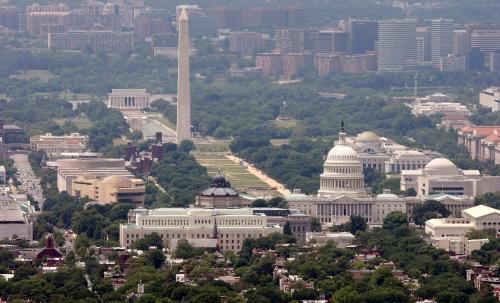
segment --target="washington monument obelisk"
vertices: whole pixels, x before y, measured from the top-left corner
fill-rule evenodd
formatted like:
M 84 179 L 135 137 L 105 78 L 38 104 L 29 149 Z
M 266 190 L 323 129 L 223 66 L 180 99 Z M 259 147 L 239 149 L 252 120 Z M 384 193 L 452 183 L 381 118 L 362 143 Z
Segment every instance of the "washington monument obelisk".
M 178 144 L 183 140 L 191 140 L 190 94 L 190 79 L 189 56 L 189 42 L 188 21 L 188 17 L 186 9 L 182 9 L 179 18 L 178 31 L 179 29 L 178 44 L 178 75 L 177 98 L 177 138 L 176 140 Z

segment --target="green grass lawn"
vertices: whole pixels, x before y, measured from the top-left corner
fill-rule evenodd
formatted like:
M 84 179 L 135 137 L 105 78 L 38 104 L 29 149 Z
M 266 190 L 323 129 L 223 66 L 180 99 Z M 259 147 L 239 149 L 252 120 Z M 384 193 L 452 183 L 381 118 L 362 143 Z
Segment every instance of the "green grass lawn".
M 157 121 L 161 123 L 174 130 L 176 129 L 176 124 L 167 119 L 163 116 L 159 117 L 151 117 L 149 118 Z M 160 114 L 161 116 L 161 113 L 151 113 L 154 114 Z
M 229 152 L 229 145 L 231 141 L 229 140 L 217 140 L 217 142 L 197 143 L 196 146 L 196 150 L 199 152 L 204 153 L 209 152 L 207 153 L 218 152 Z
M 78 118 L 66 119 L 56 119 L 53 121 L 59 125 L 62 125 L 67 121 L 73 122 L 79 129 L 87 129 L 91 127 L 92 126 L 92 122 L 87 118 L 83 117 L 76 117 Z
M 298 121 L 293 119 L 289 119 L 285 120 L 275 120 L 273 121 L 276 126 L 284 128 L 293 128 L 297 126 L 298 125 Z
M 47 82 L 51 79 L 56 78 L 58 77 L 50 72 L 51 71 L 45 70 L 22 70 L 15 73 L 17 74 L 10 75 L 10 78 L 24 80 L 28 80 L 39 79 L 43 82 Z
M 224 174 L 228 181 L 230 181 L 232 186 L 238 190 L 245 191 L 249 188 L 254 187 L 267 187 L 267 184 L 250 173 L 243 167 L 226 158 L 223 153 L 196 153 L 194 156 L 201 165 L 207 168 L 208 174 L 211 176 L 215 175 L 220 168 L 222 174 Z

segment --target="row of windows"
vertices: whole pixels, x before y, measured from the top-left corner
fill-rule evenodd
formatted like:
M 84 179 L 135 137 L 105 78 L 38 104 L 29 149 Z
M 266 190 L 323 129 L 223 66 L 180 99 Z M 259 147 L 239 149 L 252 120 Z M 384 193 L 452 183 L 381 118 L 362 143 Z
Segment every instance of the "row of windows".
M 159 219 L 145 219 L 142 221 L 142 225 L 147 226 L 190 226 L 189 220 L 183 219 L 184 220 L 176 219 L 169 220 Z M 243 220 L 239 219 L 224 219 L 217 222 L 222 226 L 259 226 L 263 224 L 262 220 L 258 219 L 247 219 Z M 212 220 L 194 220 L 194 224 L 212 224 Z

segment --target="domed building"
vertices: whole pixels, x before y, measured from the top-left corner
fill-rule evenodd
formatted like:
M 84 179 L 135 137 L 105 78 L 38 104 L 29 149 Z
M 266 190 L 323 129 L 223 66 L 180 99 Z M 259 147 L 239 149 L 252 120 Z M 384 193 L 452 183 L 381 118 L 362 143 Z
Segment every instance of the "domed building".
M 356 151 L 351 147 L 347 145 L 346 146 L 344 129 L 342 128 L 339 134 L 339 141 L 328 153 L 324 166 L 324 171 L 320 178 L 320 188 L 318 195 L 322 197 L 333 197 L 345 195 L 353 197 L 359 197 L 366 196 L 366 191 L 364 187 L 364 181 L 363 168 Z
M 430 195 L 439 194 L 462 195 L 474 197 L 485 193 L 498 191 L 500 187 L 500 176 L 482 176 L 478 170 L 465 170 L 459 169 L 456 165 L 446 158 L 437 158 L 427 163 L 424 168 L 416 170 L 403 170 L 401 174 L 401 190 L 405 190 L 414 189 L 418 196 L 426 197 Z
M 372 132 L 364 132 L 356 137 L 356 142 L 349 141 L 342 125 L 338 141 L 328 154 L 324 164 L 324 170 L 320 177 L 320 188 L 317 196 L 310 196 L 294 194 L 285 197 L 289 204 L 290 208 L 297 209 L 306 214 L 317 218 L 324 226 L 330 226 L 347 222 L 352 215 L 363 217 L 370 226 L 380 226 L 387 215 L 395 211 L 399 211 L 407 215 L 410 221 L 413 208 L 428 199 L 433 199 L 442 202 L 452 214 L 456 216 L 460 215 L 461 211 L 474 205 L 474 198 L 460 195 L 441 194 L 429 197 L 404 197 L 393 194 L 388 190 L 384 190 L 384 193 L 377 195 L 368 194 L 364 186 L 363 163 L 359 151 L 361 147 L 368 148 L 377 146 L 376 141 L 378 137 Z M 452 163 L 445 159 L 436 159 L 427 165 L 426 175 L 447 173 L 452 175 L 459 170 Z
M 212 179 L 211 187 L 208 188 L 202 191 L 197 197 L 195 207 L 212 208 L 231 208 L 236 207 L 247 206 L 251 205 L 251 201 L 246 199 L 242 198 L 236 190 L 232 188 L 230 182 L 226 180 L 224 176 L 219 171 Z
M 411 149 L 403 145 L 399 144 L 388 138 L 379 136 L 375 133 L 371 131 L 364 131 L 356 136 L 346 137 L 345 144 L 353 148 L 357 153 L 363 169 L 370 168 L 388 174 L 399 174 L 401 170 L 422 168 L 426 163 L 439 156 L 430 151 L 426 151 Z

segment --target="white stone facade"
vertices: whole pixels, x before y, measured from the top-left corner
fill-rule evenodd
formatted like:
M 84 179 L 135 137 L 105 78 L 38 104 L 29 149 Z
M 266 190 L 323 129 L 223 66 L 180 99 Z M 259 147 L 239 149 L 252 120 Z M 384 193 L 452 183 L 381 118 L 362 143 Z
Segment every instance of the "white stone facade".
M 129 223 L 120 225 L 120 245 L 129 248 L 136 241 L 154 232 L 160 235 L 166 247 L 174 249 L 179 239 L 184 239 L 195 245 L 199 244 L 212 245 L 214 239 L 219 248 L 223 251 L 237 251 L 241 250 L 244 240 L 265 237 L 272 233 L 283 233 L 283 226 L 269 224 L 266 216 L 262 214 L 253 214 L 252 208 L 236 209 L 169 208 L 160 208 L 160 209 L 136 211 L 129 218 Z
M 55 136 L 50 133 L 46 133 L 45 135 L 37 136 L 30 138 L 31 146 L 33 150 L 43 150 L 49 154 L 58 155 L 62 153 L 82 153 L 86 150 L 88 145 L 89 139 L 87 135 L 81 135 L 78 133 L 72 133 L 69 135 Z
M 430 195 L 437 194 L 463 195 L 474 197 L 489 192 L 496 192 L 500 187 L 500 176 L 482 176 L 478 170 L 463 170 L 459 169 L 450 161 L 444 158 L 437 158 L 428 163 L 423 169 L 413 170 L 403 170 L 401 174 L 401 190 L 406 190 L 413 189 L 417 192 L 417 196 L 425 197 Z
M 484 205 L 479 205 L 474 207 L 466 209 L 462 211 L 462 218 L 444 218 L 432 219 L 425 222 L 425 232 L 433 237 L 462 237 L 467 235 L 470 231 L 477 230 L 494 230 L 497 234 L 500 234 L 500 210 L 495 209 Z
M 108 107 L 122 110 L 123 109 L 127 110 L 128 109 L 134 110 L 146 108 L 150 108 L 150 94 L 144 89 L 112 89 L 112 91 L 109 95 L 108 100 Z
M 479 101 L 480 105 L 489 108 L 494 112 L 500 110 L 500 87 L 490 87 L 480 92 L 479 97 Z

